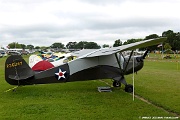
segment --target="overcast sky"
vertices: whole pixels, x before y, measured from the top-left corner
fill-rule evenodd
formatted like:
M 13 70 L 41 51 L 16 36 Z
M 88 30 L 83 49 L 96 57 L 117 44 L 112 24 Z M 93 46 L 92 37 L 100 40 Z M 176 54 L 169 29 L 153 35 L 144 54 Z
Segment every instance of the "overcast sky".
M 18 42 L 18 43 L 27 45 L 31 44 L 35 46 L 49 46 L 56 42 L 60 42 L 66 45 L 68 42 L 73 41 L 79 42 L 82 41 L 92 41 L 97 43 L 100 45 L 107 44 L 112 45 L 116 39 L 120 39 L 124 42 L 125 40 L 133 38 L 143 38 L 146 36 L 154 33 L 160 35 L 165 31 L 169 30 L 173 30 L 175 32 L 180 32 L 180 0 L 0 0 L 0 45 L 3 46 L 13 42 Z

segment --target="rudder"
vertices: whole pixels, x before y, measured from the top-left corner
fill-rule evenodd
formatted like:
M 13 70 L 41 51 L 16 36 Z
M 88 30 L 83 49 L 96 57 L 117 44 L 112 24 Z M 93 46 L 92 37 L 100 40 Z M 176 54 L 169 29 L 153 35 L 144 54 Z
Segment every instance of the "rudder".
M 5 66 L 5 79 L 9 84 L 14 85 L 21 85 L 22 82 L 23 84 L 23 80 L 25 80 L 34 76 L 34 72 L 32 70 L 26 62 L 22 57 L 23 56 L 15 55 L 11 55 L 13 56 L 9 56 L 6 61 Z

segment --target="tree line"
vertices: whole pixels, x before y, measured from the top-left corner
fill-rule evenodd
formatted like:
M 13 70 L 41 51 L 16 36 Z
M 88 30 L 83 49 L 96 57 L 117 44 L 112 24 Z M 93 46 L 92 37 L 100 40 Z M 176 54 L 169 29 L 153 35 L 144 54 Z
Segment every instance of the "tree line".
M 158 36 L 157 34 L 152 34 L 147 36 L 143 39 L 133 39 L 135 38 L 129 39 L 123 43 L 122 42 L 120 39 L 116 40 L 114 44 L 113 43 L 113 47 L 121 46 L 122 45 L 126 45 L 128 44 L 137 42 L 145 40 L 157 38 L 162 37 L 167 37 L 167 39 L 163 44 L 162 42 L 162 47 L 166 48 L 164 49 L 169 49 L 174 51 L 179 50 L 180 50 L 180 32 L 173 32 L 173 30 L 166 30 L 168 31 L 164 31 L 162 34 L 162 36 Z M 157 45 L 153 45 L 155 46 L 150 46 L 149 49 L 154 50 L 160 49 L 162 48 L 158 48 Z M 142 47 L 141 49 L 143 49 Z
M 162 33 L 162 36 L 158 36 L 157 34 L 152 34 L 147 36 L 143 39 L 139 38 L 137 39 L 131 38 L 133 39 L 129 39 L 124 42 L 123 42 L 119 39 L 115 40 L 113 46 L 113 47 L 122 46 L 120 45 L 125 45 L 136 42 L 142 41 L 144 40 L 157 38 L 162 37 L 167 37 L 167 39 L 163 44 L 164 47 L 168 46 L 168 48 L 174 51 L 176 50 L 180 50 L 180 32 L 175 33 L 173 30 L 167 30 Z M 45 46 L 39 46 L 33 47 L 35 46 L 31 45 L 20 44 L 16 42 L 11 42 L 13 43 L 8 44 L 9 48 L 14 48 L 31 49 L 46 49 L 51 48 L 66 49 L 64 48 L 71 49 L 97 49 L 101 48 L 100 45 L 99 45 L 95 42 L 79 41 L 81 42 L 69 42 L 65 45 L 60 42 L 53 43 L 53 44 L 47 47 Z M 158 50 L 157 45 L 149 47 L 152 50 L 156 50 L 157 48 Z M 105 48 L 106 47 L 111 47 L 107 44 L 105 44 L 101 47 Z
M 8 48 L 15 48 L 30 49 L 47 49 L 51 48 L 62 49 L 67 49 L 65 48 L 70 49 L 84 49 L 82 48 L 87 49 L 97 49 L 101 48 L 97 43 L 93 42 L 82 41 L 80 42 L 69 42 L 66 46 L 60 42 L 56 42 L 52 44 L 53 45 L 47 47 L 45 46 L 40 46 L 42 47 L 38 46 L 35 47 L 32 45 L 19 44 L 18 42 L 13 42 L 9 44 L 8 43 Z

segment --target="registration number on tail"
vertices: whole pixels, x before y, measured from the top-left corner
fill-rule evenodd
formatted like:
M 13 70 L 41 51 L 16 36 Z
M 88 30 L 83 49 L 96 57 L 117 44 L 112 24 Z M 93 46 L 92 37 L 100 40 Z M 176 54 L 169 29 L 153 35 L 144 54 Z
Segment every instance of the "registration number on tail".
M 18 62 L 15 62 L 7 64 L 6 67 L 9 68 L 20 66 L 22 65 L 22 61 Z

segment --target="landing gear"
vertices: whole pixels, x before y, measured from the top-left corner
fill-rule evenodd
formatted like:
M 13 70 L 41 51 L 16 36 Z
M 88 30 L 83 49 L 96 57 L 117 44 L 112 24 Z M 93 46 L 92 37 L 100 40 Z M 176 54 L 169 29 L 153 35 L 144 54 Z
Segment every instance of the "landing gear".
M 118 81 L 114 81 L 113 84 L 114 87 L 121 87 L 121 83 Z
M 129 93 L 132 93 L 133 91 L 133 85 L 128 84 L 126 85 L 125 86 L 125 91 Z
M 125 85 L 125 92 L 132 93 L 133 91 L 133 85 L 129 84 L 128 85 L 124 77 L 120 76 L 120 77 L 113 78 L 114 82 L 113 80 L 113 86 L 116 87 L 120 87 L 121 85 L 121 83 Z

